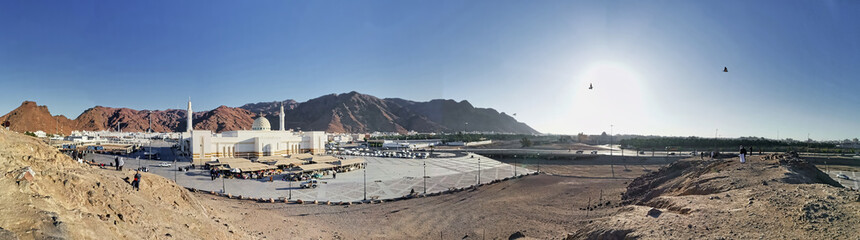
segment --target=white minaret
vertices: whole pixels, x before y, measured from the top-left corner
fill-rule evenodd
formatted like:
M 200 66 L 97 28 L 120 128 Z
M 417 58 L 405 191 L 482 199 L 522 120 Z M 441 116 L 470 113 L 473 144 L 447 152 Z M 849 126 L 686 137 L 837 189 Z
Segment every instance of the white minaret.
M 280 131 L 285 131 L 285 117 L 283 104 L 281 104 L 280 109 L 279 116 L 280 124 L 279 122 L 280 127 Z
M 193 130 L 192 119 L 193 114 L 191 102 L 189 97 L 187 112 L 187 128 L 186 132 L 190 132 Z

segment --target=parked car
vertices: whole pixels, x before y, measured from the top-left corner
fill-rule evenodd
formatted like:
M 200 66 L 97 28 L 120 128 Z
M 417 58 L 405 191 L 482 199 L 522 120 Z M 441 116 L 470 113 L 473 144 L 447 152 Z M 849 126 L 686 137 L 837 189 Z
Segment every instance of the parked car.
M 172 164 L 167 162 L 162 162 L 161 164 L 160 162 L 158 166 L 163 167 L 171 167 Z
M 301 183 L 301 188 L 316 188 L 318 184 L 318 180 L 314 179 L 311 179 L 311 180 Z

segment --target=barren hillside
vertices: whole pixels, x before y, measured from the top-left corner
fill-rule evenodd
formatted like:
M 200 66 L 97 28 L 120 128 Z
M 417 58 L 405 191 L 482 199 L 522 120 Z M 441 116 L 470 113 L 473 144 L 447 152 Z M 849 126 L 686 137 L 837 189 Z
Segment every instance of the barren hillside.
M 754 157 L 747 164 L 742 164 L 736 159 L 709 161 L 687 160 L 677 162 L 658 171 L 640 177 L 631 182 L 623 196 L 624 205 L 614 214 L 594 222 L 576 233 L 570 239 L 622 239 L 633 238 L 658 239 L 856 239 L 860 230 L 860 192 L 844 188 L 812 165 L 800 159 L 785 155 L 764 158 Z
M 36 139 L 0 128 L 0 169 L 4 174 L 0 181 L 0 222 L 0 239 L 221 239 L 244 239 L 242 231 L 222 222 L 217 216 L 211 215 L 211 208 L 205 207 L 185 189 L 164 178 L 143 172 L 141 191 L 134 191 L 124 178 L 133 176 L 134 172 L 102 169 L 81 164 L 42 143 Z M 32 169 L 33 176 L 22 176 L 28 166 Z

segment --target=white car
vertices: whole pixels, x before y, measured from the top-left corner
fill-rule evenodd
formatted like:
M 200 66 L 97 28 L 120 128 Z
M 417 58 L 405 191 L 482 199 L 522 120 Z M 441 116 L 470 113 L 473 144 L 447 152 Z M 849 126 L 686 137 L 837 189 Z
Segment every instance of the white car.
M 161 164 L 160 162 L 158 166 L 163 167 L 171 167 L 172 164 L 171 163 L 163 162 Z
M 300 184 L 300 187 L 303 188 L 316 188 L 318 185 L 318 180 L 314 179 L 312 179 L 310 180 Z

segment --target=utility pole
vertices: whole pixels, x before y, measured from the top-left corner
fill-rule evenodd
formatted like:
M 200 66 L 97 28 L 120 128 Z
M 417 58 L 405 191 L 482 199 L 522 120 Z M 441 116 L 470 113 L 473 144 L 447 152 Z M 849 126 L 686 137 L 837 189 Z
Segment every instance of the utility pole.
M 611 124 L 610 127 L 611 127 L 610 132 L 610 145 L 609 143 L 610 151 L 610 156 L 614 155 L 613 154 L 613 150 L 612 146 L 614 141 L 613 130 L 614 125 Z
M 423 178 L 424 190 L 424 194 L 428 193 L 427 192 L 426 181 L 427 177 L 426 172 L 426 160 L 424 160 L 423 165 Z

